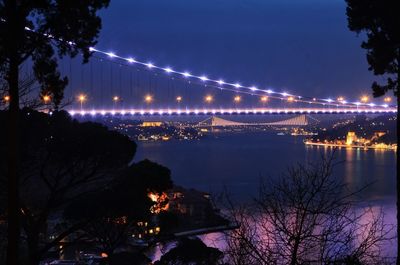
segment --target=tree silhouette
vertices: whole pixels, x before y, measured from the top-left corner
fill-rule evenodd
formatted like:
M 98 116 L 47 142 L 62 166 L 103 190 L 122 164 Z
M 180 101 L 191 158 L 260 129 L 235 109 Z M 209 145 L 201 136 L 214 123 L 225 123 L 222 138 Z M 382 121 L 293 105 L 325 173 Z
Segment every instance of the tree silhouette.
M 22 132 L 20 177 L 20 205 L 22 212 L 20 218 L 28 249 L 31 264 L 37 264 L 42 256 L 50 249 L 55 246 L 65 237 L 79 228 L 80 224 L 65 225 L 49 238 L 48 231 L 53 229 L 48 228 L 49 218 L 59 222 L 59 218 L 53 218 L 70 203 L 89 193 L 102 189 L 114 181 L 117 176 L 127 168 L 135 153 L 136 145 L 128 137 L 108 129 L 102 125 L 90 122 L 80 123 L 73 119 L 65 112 L 56 112 L 51 115 L 24 109 L 20 113 L 21 126 Z M 5 142 L 0 142 L 0 172 L 2 188 L 6 182 L 5 173 L 7 165 L 4 159 L 6 146 Z M 8 113 L 3 111 L 0 115 L 0 123 L 5 124 L 9 117 Z M 0 129 L 0 139 L 6 133 Z M 8 190 L 1 190 L 1 195 L 7 194 Z
M 110 0 L 24 0 L 20 1 L 10 0 L 0 0 L 0 77 L 6 80 L 8 87 L 9 102 L 8 143 L 7 151 L 8 155 L 8 234 L 7 264 L 12 265 L 18 264 L 18 252 L 20 228 L 19 217 L 20 213 L 18 184 L 20 147 L 19 136 L 20 132 L 19 115 L 20 96 L 19 85 L 19 68 L 21 64 L 28 60 L 32 61 L 34 74 L 41 87 L 41 95 L 50 95 L 56 107 L 63 99 L 63 91 L 68 81 L 66 77 L 62 77 L 58 70 L 57 59 L 66 55 L 74 57 L 81 52 L 86 62 L 91 54 L 89 48 L 95 44 L 101 25 L 101 21 L 97 14 L 98 9 L 106 8 Z
M 84 239 L 94 243 L 99 247 L 101 251 L 107 253 L 108 257 L 113 258 L 115 248 L 125 245 L 138 221 L 150 221 L 151 214 L 150 210 L 154 203 L 148 196 L 148 192 L 162 193 L 172 188 L 171 174 L 169 169 L 148 160 L 144 160 L 132 165 L 123 172 L 119 178 L 112 183 L 104 190 L 87 195 L 69 205 L 64 212 L 65 219 L 75 222 L 83 222 L 87 224 L 81 228 Z
M 223 253 L 218 249 L 206 246 L 201 240 L 197 238 L 193 239 L 184 238 L 179 240 L 177 246 L 172 249 L 161 257 L 159 261 L 155 262 L 155 265 L 182 265 L 186 264 L 201 265 L 213 265 L 222 264 L 221 260 L 223 257 Z
M 367 60 L 369 64 L 369 70 L 373 71 L 374 75 L 382 76 L 387 80 L 383 85 L 375 81 L 372 85 L 373 94 L 376 98 L 389 92 L 393 92 L 397 99 L 397 109 L 399 113 L 400 107 L 400 97 L 399 93 L 400 85 L 400 33 L 399 22 L 398 1 L 394 0 L 346 0 L 347 4 L 348 27 L 352 31 L 359 33 L 363 32 L 366 33 L 367 39 L 363 41 L 361 47 L 367 50 Z M 400 150 L 397 148 L 397 219 L 399 225 L 400 223 Z M 399 147 L 400 131 L 400 121 L 397 117 L 397 144 Z M 400 239 L 398 236 L 397 264 L 400 264 Z M 397 226 L 397 235 L 400 235 L 400 225 Z

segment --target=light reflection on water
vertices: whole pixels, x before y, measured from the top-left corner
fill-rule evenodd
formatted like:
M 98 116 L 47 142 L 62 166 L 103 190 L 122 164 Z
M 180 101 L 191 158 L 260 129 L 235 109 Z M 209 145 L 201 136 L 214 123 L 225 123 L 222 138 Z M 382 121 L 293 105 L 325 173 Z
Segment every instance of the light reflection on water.
M 226 188 L 236 201 L 241 202 L 247 201 L 256 196 L 260 181 L 264 178 L 274 178 L 281 175 L 289 166 L 299 163 L 317 162 L 321 157 L 331 154 L 333 149 L 322 147 L 304 146 L 302 137 L 280 136 L 270 132 L 255 132 L 251 133 L 223 133 L 210 135 L 198 141 L 138 142 L 138 151 L 135 161 L 147 158 L 166 166 L 171 169 L 174 182 L 179 185 L 198 189 L 215 194 L 223 192 Z M 334 170 L 334 175 L 348 183 L 350 189 L 358 189 L 368 184 L 372 185 L 362 193 L 361 201 L 374 206 L 382 207 L 385 213 L 386 222 L 395 224 L 395 192 L 396 156 L 394 151 L 351 149 L 343 148 L 335 151 L 337 165 Z M 214 234 L 202 236 L 209 245 L 213 240 L 209 240 Z M 394 252 L 395 246 L 390 247 Z

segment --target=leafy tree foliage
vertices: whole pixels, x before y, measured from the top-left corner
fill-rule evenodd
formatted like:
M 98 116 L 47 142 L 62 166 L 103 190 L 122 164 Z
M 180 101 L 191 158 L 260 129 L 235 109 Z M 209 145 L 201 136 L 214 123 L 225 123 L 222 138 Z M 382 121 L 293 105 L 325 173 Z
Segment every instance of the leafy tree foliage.
M 146 221 L 151 220 L 151 215 L 150 208 L 155 204 L 148 196 L 148 192 L 160 193 L 172 188 L 172 183 L 169 169 L 148 160 L 144 160 L 140 162 L 132 165 L 125 170 L 117 180 L 112 183 L 105 189 L 88 195 L 80 199 L 69 205 L 64 214 L 67 219 L 85 223 L 81 230 L 84 234 L 84 238 L 100 246 L 101 251 L 107 253 L 110 258 L 112 257 L 116 248 L 124 245 L 136 227 L 138 221 Z
M 20 197 L 22 213 L 20 217 L 28 248 L 31 263 L 36 264 L 47 251 L 57 244 L 65 237 L 83 225 L 76 223 L 65 226 L 50 239 L 48 223 L 50 219 L 58 221 L 57 214 L 73 201 L 91 192 L 102 189 L 115 179 L 118 174 L 127 168 L 135 153 L 136 145 L 128 137 L 109 130 L 104 126 L 90 122 L 80 123 L 73 119 L 65 112 L 56 112 L 50 115 L 30 110 L 25 108 L 20 114 L 22 132 L 21 159 L 20 171 L 21 175 L 21 181 L 19 187 L 21 191 Z M 2 185 L 8 181 L 5 174 L 7 166 L 4 156 L 7 143 L 0 142 L 0 173 Z M 9 118 L 9 113 L 4 111 L 0 113 L 0 123 L 5 124 Z M 3 189 L 1 195 L 6 197 L 8 190 Z M 4 137 L 5 131 L 0 129 L 0 138 Z M 2 207 L 3 213 L 6 207 Z
M 372 86 L 374 92 L 374 96 L 380 96 L 391 90 L 398 96 L 399 82 L 400 44 L 400 30 L 398 26 L 399 22 L 398 11 L 398 1 L 392 0 L 346 0 L 347 4 L 348 25 L 351 30 L 358 33 L 365 32 L 368 39 L 362 42 L 362 48 L 367 49 L 367 59 L 370 66 L 369 70 L 373 71 L 374 75 L 381 75 L 388 76 L 386 84 L 380 85 L 375 81 Z
M 62 76 L 58 70 L 57 59 L 66 55 L 74 57 L 79 53 L 83 54 L 85 62 L 90 57 L 90 49 L 96 42 L 101 25 L 101 21 L 97 14 L 98 10 L 107 7 L 110 0 L 0 0 L 0 77 L 7 82 L 6 93 L 10 96 L 9 107 L 10 117 L 7 124 L 8 134 L 8 183 L 8 247 L 7 264 L 12 265 L 18 264 L 18 256 L 20 229 L 19 217 L 20 213 L 19 196 L 19 163 L 20 146 L 19 137 L 20 129 L 19 125 L 20 87 L 19 81 L 20 77 L 19 68 L 25 61 L 30 60 L 33 64 L 33 73 L 41 88 L 41 96 L 49 95 L 56 107 L 60 104 L 68 79 Z
M 347 4 L 348 27 L 352 31 L 359 33 L 366 33 L 367 39 L 361 43 L 362 48 L 367 49 L 367 58 L 369 65 L 369 69 L 376 75 L 386 78 L 386 82 L 382 85 L 375 81 L 372 85 L 373 93 L 375 97 L 382 96 L 391 90 L 397 98 L 397 108 L 399 114 L 400 108 L 400 97 L 399 93 L 400 87 L 400 33 L 399 4 L 397 0 L 346 0 Z M 397 192 L 397 219 L 398 223 L 397 230 L 397 234 L 400 235 L 400 150 L 397 148 L 397 182 L 396 186 Z M 400 264 L 400 237 L 398 237 L 397 247 L 397 264 Z M 397 121 L 397 144 L 399 147 L 400 133 L 400 121 L 398 116 Z

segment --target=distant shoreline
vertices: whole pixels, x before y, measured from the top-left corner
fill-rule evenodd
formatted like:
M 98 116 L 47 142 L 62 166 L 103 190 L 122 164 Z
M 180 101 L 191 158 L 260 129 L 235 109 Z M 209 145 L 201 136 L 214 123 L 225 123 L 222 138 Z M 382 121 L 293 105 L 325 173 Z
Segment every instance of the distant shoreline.
M 359 149 L 365 149 L 365 150 L 369 149 L 382 150 L 386 150 L 395 151 L 397 148 L 397 146 L 390 145 L 384 146 L 375 146 L 353 145 L 339 144 L 329 143 L 325 143 L 308 141 L 304 141 L 305 145 L 317 146 L 332 147 L 346 148 Z

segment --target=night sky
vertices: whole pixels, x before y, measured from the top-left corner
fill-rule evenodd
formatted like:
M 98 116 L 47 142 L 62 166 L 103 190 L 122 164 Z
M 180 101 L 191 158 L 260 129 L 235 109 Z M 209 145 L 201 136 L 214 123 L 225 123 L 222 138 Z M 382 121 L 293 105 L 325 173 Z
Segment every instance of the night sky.
M 111 51 L 124 56 L 130 56 L 143 61 L 150 61 L 162 66 L 169 66 L 176 70 L 189 71 L 194 74 L 204 74 L 209 77 L 264 88 L 268 87 L 292 93 L 325 98 L 330 97 L 335 98 L 340 95 L 355 99 L 364 93 L 370 93 L 370 84 L 374 78 L 368 70 L 364 51 L 359 47 L 363 38 L 348 30 L 345 12 L 345 2 L 341 0 L 200 0 L 196 1 L 180 0 L 112 0 L 109 8 L 101 12 L 103 27 L 97 48 Z

